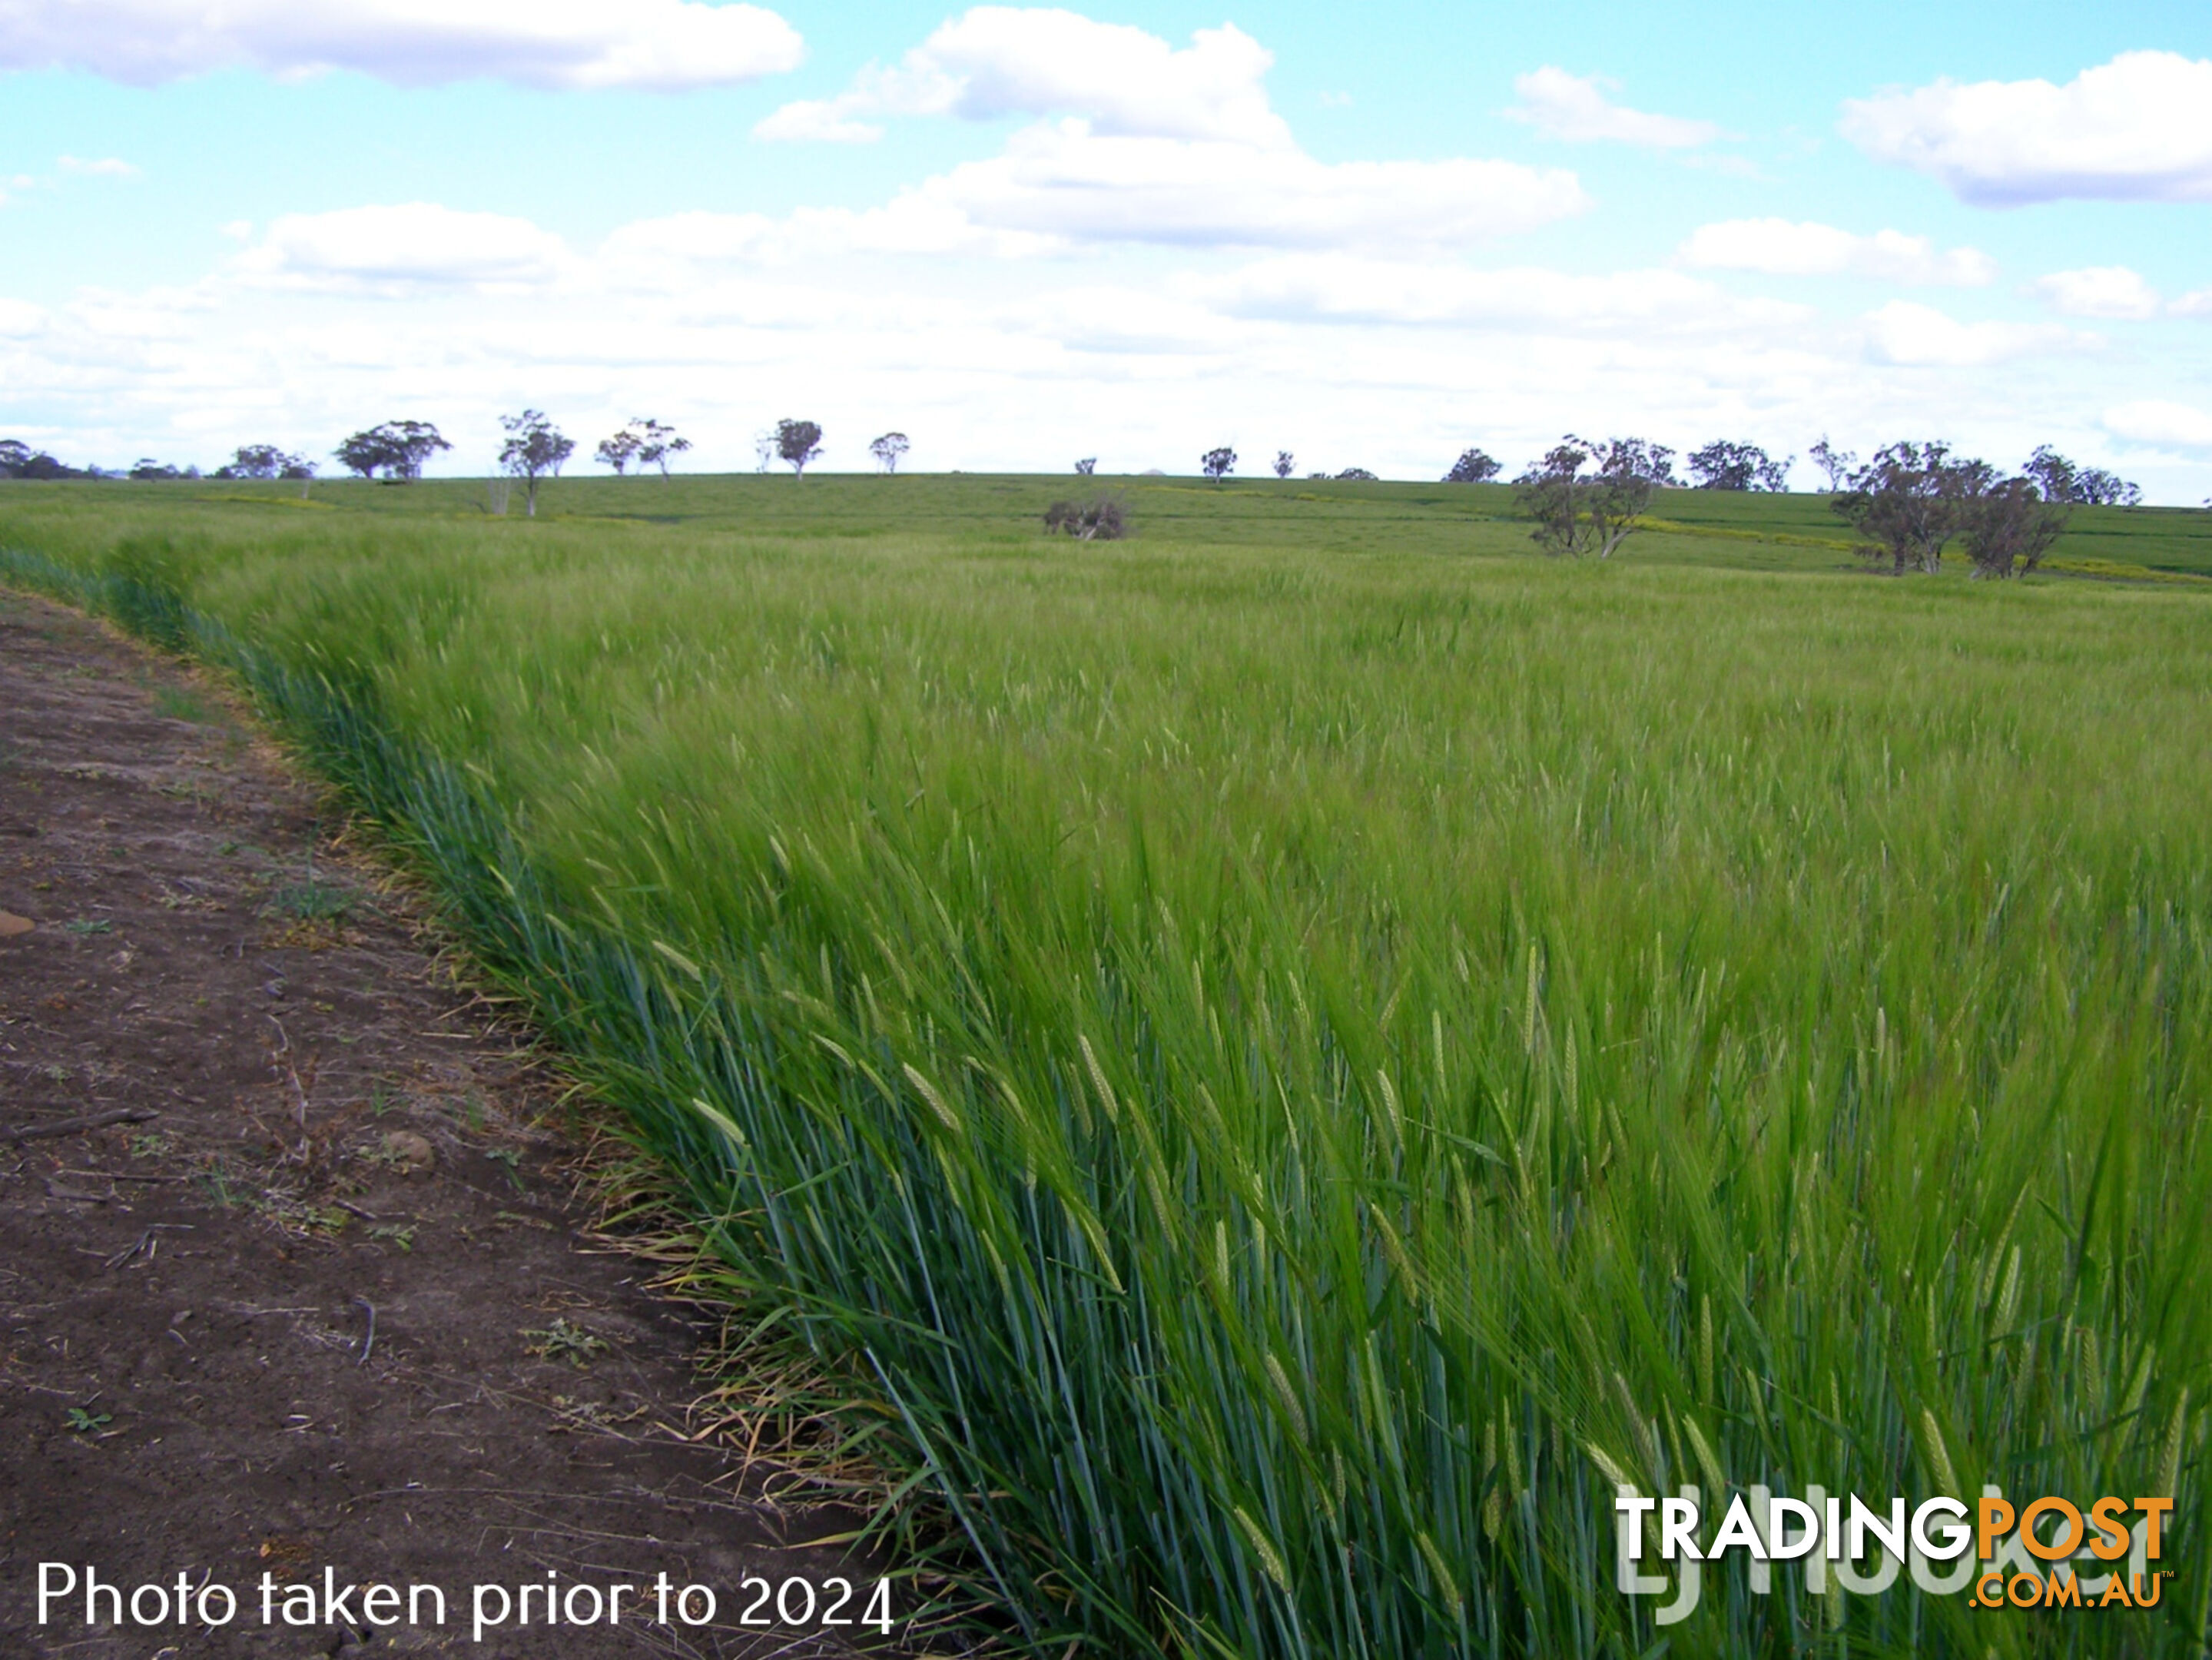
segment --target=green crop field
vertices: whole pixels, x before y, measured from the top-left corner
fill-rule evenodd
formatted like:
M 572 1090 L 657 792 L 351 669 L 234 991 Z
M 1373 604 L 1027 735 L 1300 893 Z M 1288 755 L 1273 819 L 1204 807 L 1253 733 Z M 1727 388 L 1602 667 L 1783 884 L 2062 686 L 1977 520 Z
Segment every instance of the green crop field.
M 1644 1655 L 2199 1653 L 2212 1574 L 2205 1404 L 2212 1399 L 2212 514 L 2084 511 L 2045 575 L 2012 584 L 1863 575 L 1820 498 L 1663 495 L 1651 528 L 1603 566 L 1544 559 L 1500 487 L 963 477 L 561 481 L 534 523 L 483 513 L 483 487 L 0 485 L 0 570 L 228 664 L 430 875 L 483 955 L 679 1175 L 749 1302 L 859 1381 L 1026 1647 L 1039 1654 L 1346 1657 Z M 2166 1596 L 2153 1612 L 1991 1614 L 1954 1596 L 1823 1594 L 1778 1565 L 1771 1596 L 1720 1570 L 1680 1626 L 1613 1588 L 1615 1481 L 1705 1493 L 2174 1494 Z M 1122 496 L 1138 534 L 1115 544 L 1047 538 L 1041 510 L 1080 483 Z

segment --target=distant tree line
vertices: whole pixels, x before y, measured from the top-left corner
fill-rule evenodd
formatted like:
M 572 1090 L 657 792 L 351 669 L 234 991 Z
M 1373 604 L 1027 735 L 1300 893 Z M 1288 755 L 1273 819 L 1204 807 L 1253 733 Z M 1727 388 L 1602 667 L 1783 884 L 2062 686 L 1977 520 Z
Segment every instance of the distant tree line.
M 1831 505 L 1866 540 L 1863 556 L 1895 575 L 1941 571 L 1942 547 L 1955 537 L 1967 554 L 1976 577 L 2006 579 L 2033 570 L 2064 529 L 2073 508 L 2081 505 L 2135 505 L 2141 491 L 2106 474 L 2083 484 L 2083 471 L 2045 445 L 2037 450 L 2019 474 L 2008 475 L 1983 460 L 1954 457 L 1944 443 L 1902 441 L 1886 446 L 1844 480 L 1848 487 L 1832 496 Z
M 30 480 L 53 480 L 98 476 L 98 470 L 80 470 L 65 465 L 47 452 L 35 449 L 18 440 L 0 441 L 0 477 Z
M 1751 443 L 1717 441 L 1691 453 L 1686 460 L 1698 488 L 1718 490 L 1781 492 L 1786 489 L 1787 474 L 1795 457 L 1775 460 L 1759 447 Z
M 1824 437 L 1809 452 L 1831 483 L 1830 507 L 1860 535 L 1863 557 L 1894 575 L 1941 571 L 1943 549 L 1954 539 L 1963 547 L 1977 577 L 2006 579 L 2033 570 L 2057 540 L 2077 505 L 2139 505 L 2140 489 L 2100 469 L 2079 467 L 2047 445 L 2038 448 L 2016 474 L 1981 460 L 1959 457 L 1943 442 L 1899 441 L 1885 447 L 1864 465 Z M 1632 533 L 1658 490 L 1679 486 L 1671 448 L 1634 437 L 1593 441 L 1569 435 L 1516 479 L 1516 501 L 1534 521 L 1533 539 L 1554 556 L 1609 558 Z M 1716 441 L 1688 458 L 1698 489 L 1741 491 L 1782 489 L 1788 466 L 1749 444 Z M 1461 459 L 1470 473 L 1476 451 Z
M 635 418 L 598 446 L 594 459 L 602 465 L 611 466 L 618 477 L 625 475 L 629 466 L 656 467 L 665 479 L 671 459 L 692 448 L 691 441 L 678 435 L 674 428 L 651 417 Z
M 443 438 L 434 423 L 412 420 L 390 421 L 349 435 L 333 451 L 337 459 L 349 471 L 364 479 L 379 479 L 390 483 L 409 483 L 419 478 L 424 464 L 437 452 L 451 450 L 452 445 Z
M 1954 453 L 1942 442 L 1896 442 L 1883 447 L 1866 464 L 1823 435 L 1807 453 L 1824 476 L 1832 509 L 1859 532 L 1869 560 L 1898 575 L 1940 569 L 1942 548 L 1958 540 L 1978 575 L 2008 576 L 2035 569 L 2076 506 L 2139 506 L 2141 488 L 2100 467 L 2078 465 L 2048 445 L 2039 447 L 2016 475 Z M 1680 487 L 1673 448 L 1634 437 L 1592 441 L 1569 435 L 1514 480 L 1518 504 L 1534 522 L 1533 539 L 1555 556 L 1609 558 L 1636 530 L 1656 491 Z M 432 423 L 405 418 L 350 434 L 332 453 L 356 477 L 392 484 L 416 482 L 431 457 L 453 448 Z M 541 482 L 559 473 L 577 447 L 539 410 L 501 417 L 501 472 L 524 485 L 526 514 L 534 516 Z M 1693 489 L 1745 492 L 1784 491 L 1795 456 L 1776 459 L 1755 443 L 1716 439 L 1686 457 Z M 70 466 L 19 440 L 0 440 L 0 479 L 129 478 L 143 482 L 199 479 L 200 470 L 143 459 L 125 473 Z M 672 459 L 693 447 L 672 425 L 638 417 L 599 443 L 593 459 L 621 476 L 656 467 L 665 478 Z M 246 444 L 209 478 L 300 482 L 303 494 L 317 476 L 314 461 L 270 444 Z M 756 439 L 760 470 L 781 461 L 799 478 L 824 451 L 823 428 L 812 420 L 785 418 Z M 1126 532 L 1120 504 L 1106 500 L 1054 503 L 1047 526 L 1086 539 L 1109 539 Z M 1480 447 L 1466 447 L 1443 476 L 1444 483 L 1487 484 L 1502 476 L 1504 465 Z M 907 435 L 891 430 L 870 441 L 867 450 L 884 476 L 895 474 L 911 448 Z M 1234 474 L 1240 457 L 1224 444 L 1200 457 L 1200 472 L 1218 484 Z M 1310 480 L 1373 481 L 1372 471 L 1356 466 L 1308 473 Z M 1297 471 L 1294 453 L 1279 449 L 1270 470 L 1285 481 Z M 1092 476 L 1098 459 L 1086 456 L 1073 464 L 1078 475 Z M 493 495 L 492 512 L 505 512 L 505 484 Z
M 272 445 L 257 444 L 237 447 L 231 462 L 216 470 L 212 477 L 221 479 L 312 481 L 317 471 L 316 464 L 302 454 L 289 453 Z
M 143 482 L 196 479 L 313 481 L 318 470 L 313 460 L 270 444 L 241 445 L 228 463 L 204 476 L 197 465 L 176 466 L 146 457 L 125 471 L 69 466 L 46 451 L 12 439 L 0 441 L 0 479 L 129 478 Z M 346 471 L 362 480 L 392 484 L 414 483 L 434 455 L 453 448 L 433 422 L 397 418 L 349 435 L 331 453 Z M 534 513 L 538 483 L 558 474 L 577 447 L 542 410 L 529 410 L 501 418 L 505 436 L 497 459 L 501 472 L 524 483 L 529 510 Z M 598 445 L 593 458 L 621 476 L 653 467 L 667 477 L 672 460 L 692 448 L 691 441 L 657 418 L 637 417 Z M 811 420 L 785 419 L 759 440 L 763 465 L 781 459 L 799 476 L 823 453 L 823 429 Z M 894 473 L 911 447 L 907 435 L 893 430 L 871 442 L 868 451 L 884 474 Z
M 2069 504 L 2133 507 L 2142 504 L 2141 488 L 2102 468 L 2078 466 L 2047 446 L 2041 446 L 2033 453 L 2022 471 L 2037 484 L 2045 500 Z
M 1233 447 L 1223 445 L 1206 452 L 1200 459 L 1200 473 L 1218 484 L 1234 472 L 1240 458 Z M 1351 466 L 1332 476 L 1325 471 L 1311 471 L 1307 477 L 1312 480 L 1375 480 L 1378 475 L 1363 467 Z M 1290 479 L 1296 469 L 1294 453 L 1282 449 L 1277 453 L 1270 468 L 1279 479 Z M 1097 465 L 1097 458 L 1085 458 L 1075 464 L 1077 473 L 1091 476 Z

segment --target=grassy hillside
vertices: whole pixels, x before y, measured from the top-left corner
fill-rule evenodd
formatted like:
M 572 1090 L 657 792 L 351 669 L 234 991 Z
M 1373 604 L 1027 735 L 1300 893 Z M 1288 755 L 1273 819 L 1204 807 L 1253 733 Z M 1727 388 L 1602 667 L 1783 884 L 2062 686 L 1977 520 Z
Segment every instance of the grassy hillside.
M 1891 1653 L 2194 1652 L 2208 1577 L 2203 1406 L 2212 1389 L 2212 1158 L 2202 1123 L 2212 1073 L 2212 596 L 2190 584 L 1864 577 L 1817 500 L 1670 495 L 1620 562 L 1567 567 L 1534 555 L 1501 489 L 1117 480 L 1142 533 L 1110 546 L 1045 538 L 1036 516 L 1073 479 L 562 480 L 536 524 L 483 516 L 480 486 L 320 487 L 308 505 L 233 487 L 6 487 L 0 566 L 231 661 L 424 862 L 485 951 L 684 1177 L 748 1294 L 865 1376 L 1038 1651 L 1343 1656 L 1800 1652 L 1838 1639 Z M 1613 1481 L 1653 1489 L 2180 1493 L 2182 1574 L 2158 1613 L 2078 1620 L 1972 1614 L 1961 1597 L 1759 1596 L 1717 1573 L 1693 1620 L 1664 1633 L 1611 1584 Z M 2083 514 L 2111 562 L 2212 571 L 2202 514 Z
M 1511 486 L 1231 479 L 1218 485 L 1196 477 L 814 475 L 801 482 L 781 474 L 672 477 L 583 477 L 548 482 L 540 510 L 548 520 L 594 519 L 788 536 L 945 535 L 968 542 L 1034 539 L 1046 506 L 1060 498 L 1112 494 L 1124 502 L 1141 539 L 1339 553 L 1526 555 L 1528 524 L 1516 515 Z M 1651 508 L 1651 530 L 1631 541 L 1622 556 L 1638 562 L 1815 571 L 1854 569 L 1849 531 L 1820 496 L 1663 492 Z M 2170 508 L 2081 508 L 2050 558 L 2060 569 L 2089 562 L 2101 575 L 2190 573 L 2212 579 L 2212 512 Z M 487 519 L 484 482 L 441 479 L 401 489 L 347 480 L 316 483 L 306 508 L 407 519 Z M 106 512 L 155 507 L 194 519 L 228 508 L 298 506 L 297 485 L 208 483 L 98 485 L 89 498 Z M 44 501 L 51 486 L 10 484 L 0 507 Z

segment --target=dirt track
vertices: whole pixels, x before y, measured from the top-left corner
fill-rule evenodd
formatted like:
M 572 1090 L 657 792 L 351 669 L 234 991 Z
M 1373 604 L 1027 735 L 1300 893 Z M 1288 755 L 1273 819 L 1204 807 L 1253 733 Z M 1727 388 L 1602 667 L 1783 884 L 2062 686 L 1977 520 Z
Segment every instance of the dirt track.
M 371 1638 L 364 1654 L 801 1656 L 851 1651 L 819 1625 L 741 1629 L 749 1574 L 822 1586 L 840 1572 L 836 1552 L 797 1545 L 852 1526 L 849 1515 L 783 1511 L 719 1441 L 684 1439 L 696 1332 L 638 1286 L 639 1264 L 591 1247 L 563 1166 L 574 1152 L 543 1128 L 550 1090 L 505 1029 L 439 974 L 399 903 L 376 892 L 374 870 L 316 847 L 337 821 L 206 685 L 68 611 L 0 590 L 0 1656 L 322 1655 Z M 720 1593 L 712 1625 L 640 1624 L 652 1596 L 632 1599 L 622 1627 L 505 1627 L 471 1642 L 471 1586 L 546 1582 L 698 1582 Z M 35 1624 L 40 1562 L 95 1567 L 105 1584 L 225 1584 L 240 1593 L 240 1616 L 227 1627 L 86 1627 L 82 1590 Z M 363 1618 L 295 1629 L 281 1623 L 286 1588 L 325 1580 L 438 1584 L 450 1604 L 446 1626 L 370 1627 Z M 11 1133 L 128 1108 L 155 1116 L 10 1143 Z M 848 1566 L 859 1591 L 844 1615 L 862 1613 L 871 1577 Z M 265 1573 L 279 1622 L 260 1624 Z

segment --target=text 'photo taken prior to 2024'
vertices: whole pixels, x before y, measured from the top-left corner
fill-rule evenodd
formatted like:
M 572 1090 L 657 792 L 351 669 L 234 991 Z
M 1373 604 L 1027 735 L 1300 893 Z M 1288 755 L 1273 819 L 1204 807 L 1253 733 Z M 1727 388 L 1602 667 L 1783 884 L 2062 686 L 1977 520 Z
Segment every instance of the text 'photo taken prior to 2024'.
M 1808 5 L 1059 6 L 580 0 L 10 0 L 0 15 L 0 1660 L 2212 1660 L 2212 23 L 2177 0 Z

